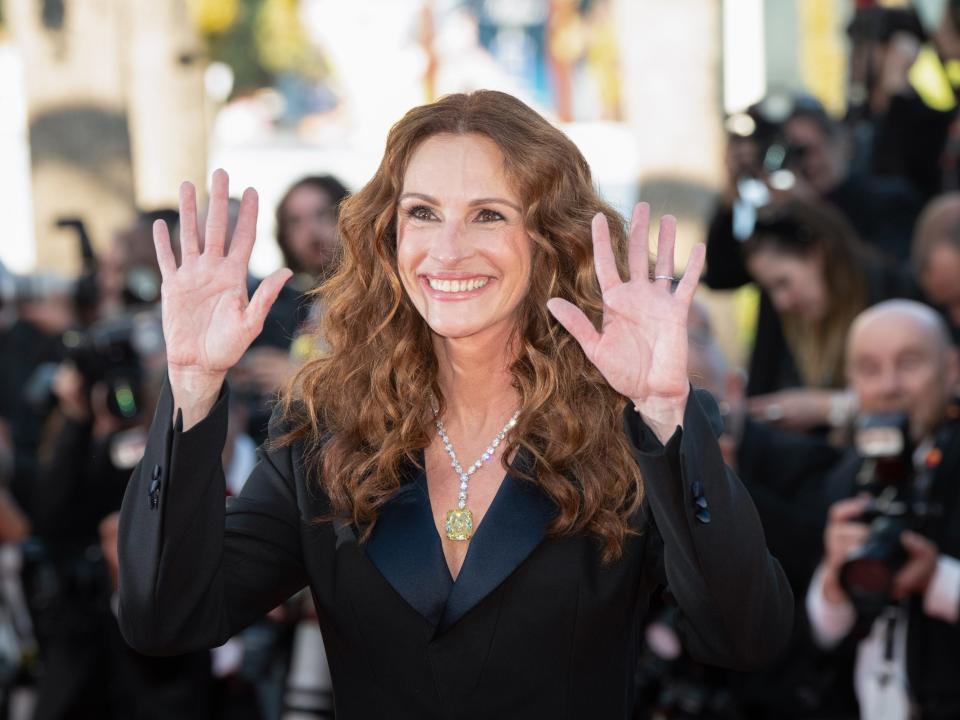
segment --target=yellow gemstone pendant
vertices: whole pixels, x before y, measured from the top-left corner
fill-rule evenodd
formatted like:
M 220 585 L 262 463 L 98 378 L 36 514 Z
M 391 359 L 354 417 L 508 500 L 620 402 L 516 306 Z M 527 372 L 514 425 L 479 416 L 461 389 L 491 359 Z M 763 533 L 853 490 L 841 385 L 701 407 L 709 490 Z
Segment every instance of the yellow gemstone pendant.
M 447 536 L 450 540 L 459 541 L 464 541 L 468 540 L 472 537 L 473 529 L 473 519 L 472 512 L 468 509 L 453 509 L 448 511 L 446 515 L 445 528 Z

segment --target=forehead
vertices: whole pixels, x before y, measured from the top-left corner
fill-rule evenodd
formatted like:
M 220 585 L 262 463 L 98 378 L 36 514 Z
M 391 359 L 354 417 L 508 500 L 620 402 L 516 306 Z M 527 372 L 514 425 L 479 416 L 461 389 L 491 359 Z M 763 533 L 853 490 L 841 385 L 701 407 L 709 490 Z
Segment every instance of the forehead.
M 819 124 L 811 118 L 801 116 L 792 119 L 787 122 L 784 128 L 787 133 L 792 136 L 797 138 L 801 137 L 811 142 L 820 141 L 824 141 L 828 138 Z
M 462 196 L 466 198 L 481 197 L 503 197 L 515 200 L 516 195 L 508 178 L 502 153 L 498 145 L 488 137 L 476 133 L 462 134 L 441 133 L 429 137 L 418 146 L 411 157 L 404 176 L 403 192 L 417 192 L 439 197 Z
M 305 206 L 311 207 L 317 204 L 327 205 L 332 204 L 328 193 L 319 186 L 309 184 L 305 184 L 298 187 L 290 192 L 284 204 L 284 210 L 297 210 L 301 209 Z
M 906 352 L 919 352 L 929 355 L 934 355 L 940 346 L 931 328 L 913 317 L 897 314 L 891 314 L 874 318 L 860 326 L 856 327 L 851 338 L 849 351 L 851 360 L 872 358 L 879 360 L 896 357 Z

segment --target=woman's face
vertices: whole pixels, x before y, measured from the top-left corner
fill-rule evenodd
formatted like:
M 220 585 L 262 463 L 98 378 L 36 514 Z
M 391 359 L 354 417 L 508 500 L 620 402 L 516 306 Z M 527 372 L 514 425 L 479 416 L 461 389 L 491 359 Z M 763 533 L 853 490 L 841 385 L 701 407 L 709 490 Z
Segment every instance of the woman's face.
M 514 325 L 517 309 L 528 290 L 531 265 L 531 242 L 525 230 L 520 200 L 505 175 L 502 153 L 493 141 L 482 135 L 437 134 L 422 142 L 409 161 L 398 205 L 398 270 L 406 292 L 433 332 L 448 339 L 509 334 Z
M 774 306 L 779 313 L 797 316 L 809 321 L 817 321 L 825 316 L 828 306 L 828 299 L 820 254 L 814 251 L 803 257 L 778 251 L 772 248 L 762 248 L 750 253 L 747 262 L 748 271 L 758 284 L 768 293 Z
M 328 274 L 338 249 L 336 208 L 327 193 L 316 187 L 309 185 L 303 185 L 292 191 L 287 198 L 282 211 L 284 216 L 286 241 L 288 250 L 306 272 L 317 277 L 322 277 Z

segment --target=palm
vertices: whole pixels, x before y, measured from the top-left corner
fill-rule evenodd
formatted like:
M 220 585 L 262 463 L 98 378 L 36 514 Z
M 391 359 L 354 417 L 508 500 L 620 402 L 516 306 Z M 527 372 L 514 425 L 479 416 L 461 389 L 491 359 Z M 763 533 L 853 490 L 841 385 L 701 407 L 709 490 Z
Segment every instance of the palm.
M 630 238 L 630 282 L 620 280 L 612 250 L 606 220 L 601 214 L 594 219 L 593 229 L 595 266 L 603 295 L 604 314 L 601 329 L 597 330 L 581 310 L 569 302 L 556 298 L 550 300 L 550 311 L 578 341 L 587 356 L 613 388 L 640 405 L 648 402 L 685 398 L 688 387 L 687 370 L 687 319 L 689 308 L 703 262 L 703 245 L 697 246 L 691 254 L 685 273 L 673 293 L 669 279 L 649 280 L 647 237 L 650 210 L 644 203 L 635 209 Z M 661 221 L 656 276 L 672 276 L 676 222 L 668 215 Z
M 214 176 L 206 228 L 202 241 L 198 230 L 195 194 L 192 186 L 186 183 L 181 190 L 181 264 L 177 268 L 171 249 L 166 225 L 159 223 L 154 229 L 154 238 L 162 274 L 162 315 L 168 362 L 171 368 L 189 369 L 211 374 L 223 374 L 236 363 L 262 328 L 266 314 L 289 275 L 289 270 L 280 270 L 264 280 L 248 304 L 246 287 L 247 265 L 254 240 L 257 209 L 256 193 L 250 189 L 244 193 L 236 228 L 226 253 L 228 179 L 225 173 L 219 170 Z

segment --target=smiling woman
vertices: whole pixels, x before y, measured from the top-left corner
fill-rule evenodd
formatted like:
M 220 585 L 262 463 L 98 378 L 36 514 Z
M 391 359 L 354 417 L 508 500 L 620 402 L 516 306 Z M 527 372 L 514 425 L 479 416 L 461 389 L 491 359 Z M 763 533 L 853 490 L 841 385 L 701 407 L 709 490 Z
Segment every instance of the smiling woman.
M 622 219 L 597 196 L 583 156 L 563 134 L 514 97 L 484 90 L 413 109 L 391 130 L 381 167 L 367 186 L 341 204 L 339 229 L 344 251 L 336 273 L 316 291 L 327 309 L 321 329 L 331 352 L 306 364 L 284 395 L 259 463 L 225 513 L 219 455 L 226 423 L 225 373 L 255 336 L 288 271 L 267 277 L 248 304 L 242 286 L 255 228 L 256 194 L 248 189 L 229 251 L 224 253 L 227 177 L 215 172 L 203 252 L 199 250 L 194 189 L 185 185 L 181 205 L 184 260 L 176 268 L 164 227 L 157 227 L 156 246 L 164 276 L 163 311 L 170 372 L 143 460 L 129 486 L 121 520 L 121 625 L 128 641 L 142 651 L 164 653 L 217 644 L 306 584 L 313 592 L 327 649 L 339 718 L 629 718 L 633 710 L 638 631 L 652 600 L 663 592 L 680 607 L 680 632 L 694 658 L 742 668 L 773 659 L 791 631 L 792 598 L 781 568 L 769 554 L 749 495 L 721 461 L 717 405 L 687 385 L 687 316 L 703 260 L 703 246 L 693 251 L 684 276 L 672 287 L 675 220 L 661 220 L 654 279 L 649 278 L 648 206 L 636 207 L 628 239 Z

